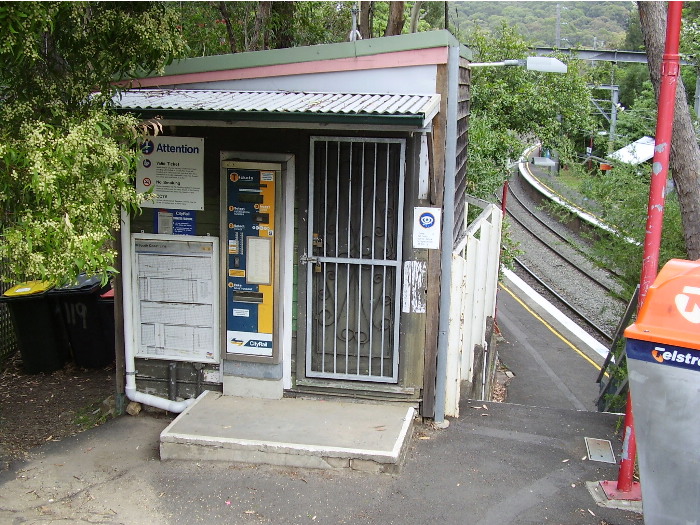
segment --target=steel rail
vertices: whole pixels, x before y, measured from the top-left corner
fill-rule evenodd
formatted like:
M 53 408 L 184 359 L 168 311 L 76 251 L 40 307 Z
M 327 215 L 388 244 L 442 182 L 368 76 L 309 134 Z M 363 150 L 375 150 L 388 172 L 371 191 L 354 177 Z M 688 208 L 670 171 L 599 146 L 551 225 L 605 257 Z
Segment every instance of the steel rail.
M 516 257 L 514 260 L 516 264 L 541 286 L 544 288 L 558 300 L 574 313 L 588 326 L 608 342 L 613 341 L 613 336 L 608 333 L 569 302 L 550 286 L 546 283 Z

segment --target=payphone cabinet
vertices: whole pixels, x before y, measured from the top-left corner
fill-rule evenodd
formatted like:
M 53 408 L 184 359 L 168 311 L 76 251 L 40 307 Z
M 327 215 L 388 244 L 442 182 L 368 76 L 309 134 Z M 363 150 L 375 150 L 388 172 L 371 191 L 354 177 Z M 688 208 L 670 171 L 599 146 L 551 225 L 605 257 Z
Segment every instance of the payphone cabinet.
M 671 260 L 664 267 L 649 290 L 636 322 L 625 330 L 628 369 L 638 453 L 645 525 L 699 523 L 700 507 L 700 261 Z

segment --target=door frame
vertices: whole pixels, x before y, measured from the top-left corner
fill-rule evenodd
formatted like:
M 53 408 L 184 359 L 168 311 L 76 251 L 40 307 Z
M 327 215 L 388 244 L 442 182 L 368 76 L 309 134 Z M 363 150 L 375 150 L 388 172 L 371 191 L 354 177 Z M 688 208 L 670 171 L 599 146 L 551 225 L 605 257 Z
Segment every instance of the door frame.
M 304 289 L 299 288 L 299 295 L 305 298 L 304 316 L 306 323 L 303 341 L 297 354 L 297 359 L 303 360 L 302 366 L 297 365 L 298 374 L 303 373 L 303 379 L 351 382 L 363 381 L 378 384 L 398 384 L 400 380 L 399 374 L 400 350 L 401 288 L 405 207 L 406 160 L 408 141 L 404 138 L 324 136 L 311 136 L 309 146 L 308 209 L 305 240 L 299 239 L 299 251 L 304 253 L 300 258 L 300 267 L 305 263 L 306 269 L 305 273 Z M 396 233 L 396 260 L 391 264 L 384 265 L 395 268 L 393 291 L 394 302 L 393 323 L 392 376 L 361 375 L 313 372 L 310 367 L 312 346 L 312 325 L 310 321 L 312 317 L 313 271 L 311 260 L 324 259 L 326 257 L 313 258 L 313 222 L 314 190 L 315 182 L 314 143 L 324 141 L 352 143 L 387 144 L 398 144 L 400 148 L 398 163 L 398 196 Z M 362 266 L 362 259 L 358 259 L 357 265 Z

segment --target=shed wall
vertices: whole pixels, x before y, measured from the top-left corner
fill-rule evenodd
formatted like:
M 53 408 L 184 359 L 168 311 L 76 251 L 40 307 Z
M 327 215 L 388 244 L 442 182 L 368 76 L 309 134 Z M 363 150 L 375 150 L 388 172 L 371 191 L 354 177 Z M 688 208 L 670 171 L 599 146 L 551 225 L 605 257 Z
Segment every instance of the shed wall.
M 430 94 L 435 93 L 437 65 L 426 65 L 373 70 L 332 72 L 263 78 L 257 78 L 183 84 L 177 86 L 183 89 L 204 89 L 243 90 L 328 92 L 393 94 L 397 93 Z
M 296 171 L 295 214 L 295 279 L 292 347 L 296 347 L 298 329 L 297 302 L 299 298 L 298 289 L 301 272 L 298 267 L 299 253 L 297 247 L 307 236 L 304 217 L 307 212 L 309 165 L 308 155 L 310 136 L 319 134 L 318 130 L 253 129 L 185 126 L 170 126 L 165 128 L 165 135 L 204 138 L 204 210 L 196 212 L 195 236 L 220 236 L 220 151 L 240 151 L 266 153 L 282 153 L 295 155 Z M 247 378 L 276 379 L 282 373 L 279 364 L 248 363 L 239 361 L 224 361 L 222 366 L 206 365 L 200 371 L 190 363 L 175 363 L 167 360 L 137 359 L 137 389 L 165 397 L 175 391 L 177 396 L 185 398 L 194 396 L 203 388 L 213 390 L 222 388 L 217 380 L 221 381 L 224 374 Z M 426 315 L 410 313 L 401 315 L 400 330 L 401 350 L 399 380 L 397 388 L 380 388 L 375 385 L 364 385 L 364 395 L 371 397 L 396 397 L 400 399 L 415 400 L 420 398 L 423 385 L 423 368 Z M 365 132 L 341 132 L 335 130 L 327 134 L 334 136 L 391 136 L 407 139 L 407 183 L 405 193 L 405 225 L 411 226 L 414 206 L 427 204 L 417 199 L 418 158 L 420 146 L 420 134 Z M 351 387 L 339 382 L 322 385 L 322 388 L 294 387 L 291 392 L 318 392 L 347 395 L 350 387 L 354 396 L 364 396 L 355 384 Z M 154 219 L 157 209 L 144 208 L 141 214 L 132 219 L 132 232 L 154 233 Z M 404 232 L 404 260 L 428 261 L 428 250 L 414 250 L 411 245 L 411 230 L 408 226 Z M 292 361 L 303 359 L 304 351 L 292 351 Z M 297 369 L 293 362 L 291 370 Z

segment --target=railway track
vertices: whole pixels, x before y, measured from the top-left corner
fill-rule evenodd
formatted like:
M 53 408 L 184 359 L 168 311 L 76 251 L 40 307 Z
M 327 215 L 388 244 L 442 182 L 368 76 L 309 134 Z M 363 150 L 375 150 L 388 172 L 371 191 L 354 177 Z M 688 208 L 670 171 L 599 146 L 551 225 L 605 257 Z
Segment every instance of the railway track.
M 524 186 L 527 182 L 518 175 L 511 182 L 507 202 L 507 213 L 511 221 L 511 236 L 522 252 L 516 259 L 515 273 L 604 345 L 608 345 L 626 307 L 626 300 L 620 298 L 619 289 L 612 273 L 594 263 L 589 255 L 590 249 L 589 241 L 569 230 L 533 200 Z

